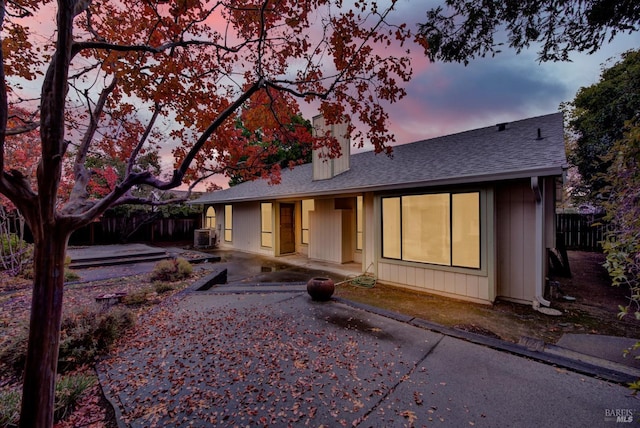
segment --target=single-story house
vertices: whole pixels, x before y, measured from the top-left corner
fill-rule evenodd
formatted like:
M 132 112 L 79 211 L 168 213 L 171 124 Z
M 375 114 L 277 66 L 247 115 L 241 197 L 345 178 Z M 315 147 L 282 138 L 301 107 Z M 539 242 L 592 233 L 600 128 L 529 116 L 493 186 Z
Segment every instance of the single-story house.
M 313 260 L 337 263 L 355 262 L 383 282 L 472 301 L 490 303 L 499 298 L 525 303 L 549 305 L 543 296 L 548 266 L 548 250 L 555 247 L 555 200 L 559 195 L 566 167 L 562 113 L 555 113 L 393 147 L 392 157 L 372 152 L 349 154 L 349 141 L 342 138 L 343 156 L 329 160 L 314 152 L 313 162 L 282 171 L 281 183 L 272 186 L 265 180 L 254 181 L 206 194 L 192 202 L 204 205 L 204 224 L 218 233 L 220 247 L 271 256 L 296 253 Z M 314 128 L 327 129 L 320 115 L 314 119 Z M 338 139 L 345 129 L 334 125 L 331 130 Z

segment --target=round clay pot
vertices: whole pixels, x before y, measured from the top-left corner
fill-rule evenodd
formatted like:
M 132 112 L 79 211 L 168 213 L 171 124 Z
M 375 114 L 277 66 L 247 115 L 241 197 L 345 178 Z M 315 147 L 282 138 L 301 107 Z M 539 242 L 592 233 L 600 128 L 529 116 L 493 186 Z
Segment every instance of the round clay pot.
M 333 294 L 335 290 L 335 286 L 333 281 L 329 278 L 323 277 L 314 277 L 308 281 L 307 286 L 307 291 L 308 293 L 314 301 L 326 301 L 330 299 Z

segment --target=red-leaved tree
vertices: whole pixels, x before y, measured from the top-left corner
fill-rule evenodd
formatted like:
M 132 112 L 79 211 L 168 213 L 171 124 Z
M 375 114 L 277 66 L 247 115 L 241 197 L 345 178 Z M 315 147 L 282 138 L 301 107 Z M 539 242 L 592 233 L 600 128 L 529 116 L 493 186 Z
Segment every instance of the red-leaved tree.
M 250 158 L 261 153 L 244 153 L 247 141 L 233 121 L 243 105 L 255 96 L 268 101 L 269 108 L 249 118 L 252 125 L 264 127 L 264 135 L 282 139 L 287 130 L 281 120 L 299 112 L 295 99 L 314 102 L 330 124 L 346 120 L 363 125 L 349 130 L 357 143 L 367 139 L 380 152 L 394 139 L 387 131 L 385 106 L 405 96 L 403 86 L 412 75 L 406 44 L 412 36 L 404 25 L 390 25 L 395 0 L 384 2 L 361 0 L 346 3 L 341 0 L 141 0 L 137 1 L 79 0 L 11 0 L 0 3 L 2 42 L 0 81 L 0 191 L 20 210 L 33 234 L 35 250 L 33 294 L 20 423 L 21 427 L 51 427 L 63 294 L 63 264 L 70 233 L 94 220 L 109 208 L 123 203 L 146 202 L 131 191 L 144 184 L 165 191 L 235 167 L 234 160 L 245 157 L 247 167 L 264 168 L 264 164 Z M 38 131 L 40 144 L 35 185 L 20 171 L 8 169 L 7 138 L 22 131 Z M 146 151 L 174 149 L 174 171 L 159 177 L 136 162 Z M 113 156 L 125 161 L 126 167 L 122 177 L 95 169 L 90 160 L 98 156 Z M 32 121 L 12 129 L 8 121 L 10 107 L 18 104 L 34 113 Z M 69 191 L 62 191 L 64 165 L 69 165 Z M 95 175 L 102 175 L 99 195 L 89 187 Z M 35 84 L 40 92 L 28 93 Z M 260 175 L 259 171 L 250 171 L 247 176 Z
M 32 123 L 33 119 L 28 111 L 18 108 L 13 108 L 8 114 L 8 127 L 18 131 L 16 135 L 8 137 L 5 143 L 6 163 L 6 168 L 14 171 L 14 174 L 20 174 L 33 184 L 35 180 L 39 149 L 39 136 L 36 130 L 24 125 Z M 24 219 L 10 200 L 0 194 L 0 269 L 11 275 L 18 275 L 22 273 L 30 261 L 28 247 L 24 240 Z

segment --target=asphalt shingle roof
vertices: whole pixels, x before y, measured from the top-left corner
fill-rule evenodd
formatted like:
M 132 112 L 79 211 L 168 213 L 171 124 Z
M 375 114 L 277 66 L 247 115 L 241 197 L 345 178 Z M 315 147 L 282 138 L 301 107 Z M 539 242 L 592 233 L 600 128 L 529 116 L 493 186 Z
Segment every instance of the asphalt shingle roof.
M 506 123 L 504 131 L 499 131 L 497 125 L 393 147 L 392 157 L 372 152 L 357 153 L 351 156 L 350 170 L 330 179 L 314 181 L 312 177 L 312 164 L 301 165 L 291 170 L 283 170 L 280 185 L 269 185 L 266 180 L 247 182 L 230 188 L 206 194 L 191 203 L 217 203 L 354 193 L 358 192 L 467 183 L 474 183 L 535 176 L 560 175 L 566 166 L 562 112 Z

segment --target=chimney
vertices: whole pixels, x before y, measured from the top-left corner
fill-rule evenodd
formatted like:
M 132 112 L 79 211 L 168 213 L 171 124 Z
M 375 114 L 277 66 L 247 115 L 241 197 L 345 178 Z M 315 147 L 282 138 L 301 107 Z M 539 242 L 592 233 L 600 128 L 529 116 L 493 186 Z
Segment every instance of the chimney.
M 341 153 L 339 157 L 333 158 L 328 157 L 329 150 L 324 147 L 318 149 L 314 149 L 312 157 L 313 171 L 313 180 L 319 180 L 330 179 L 350 169 L 350 139 L 346 137 L 348 124 L 346 123 L 327 125 L 322 115 L 316 115 L 312 120 L 314 135 L 317 136 L 325 135 L 328 130 L 330 135 L 336 138 L 340 145 Z

